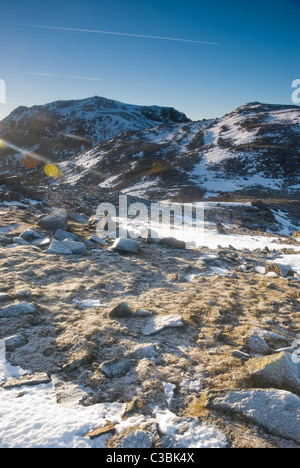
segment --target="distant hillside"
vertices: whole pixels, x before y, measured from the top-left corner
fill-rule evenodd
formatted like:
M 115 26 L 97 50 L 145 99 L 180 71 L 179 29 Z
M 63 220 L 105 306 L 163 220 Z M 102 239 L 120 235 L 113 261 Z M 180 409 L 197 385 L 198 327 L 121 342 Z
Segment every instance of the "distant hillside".
M 299 198 L 300 178 L 300 110 L 299 106 L 289 106 L 249 103 L 218 119 L 192 122 L 183 114 L 172 108 L 136 106 L 96 97 L 77 101 L 62 101 L 42 106 L 17 109 L 1 123 L 0 136 L 11 145 L 1 149 L 0 171 L 3 177 L 22 176 L 25 184 L 43 180 L 43 166 L 48 162 L 55 162 L 61 169 L 61 178 L 53 179 L 52 184 L 63 183 L 79 187 L 90 186 L 107 188 L 150 199 L 160 198 L 191 201 L 209 197 L 236 196 L 265 196 L 283 198 Z

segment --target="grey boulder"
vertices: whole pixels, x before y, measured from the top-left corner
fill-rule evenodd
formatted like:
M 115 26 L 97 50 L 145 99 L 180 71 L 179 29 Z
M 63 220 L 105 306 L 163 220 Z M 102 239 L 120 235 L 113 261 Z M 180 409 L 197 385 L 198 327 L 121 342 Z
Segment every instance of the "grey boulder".
M 140 247 L 139 243 L 130 239 L 124 238 L 117 238 L 112 247 L 113 250 L 130 253 L 138 253 Z
M 26 303 L 18 303 L 20 304 L 16 304 L 9 306 L 0 309 L 0 318 L 5 318 L 16 317 L 29 314 L 36 312 L 36 307 L 34 304 Z
M 39 225 L 43 228 L 50 231 L 55 231 L 58 229 L 67 230 L 68 215 L 66 210 L 64 209 L 54 209 L 51 213 L 44 217 L 39 221 Z
M 282 352 L 282 353 L 264 357 L 251 359 L 246 365 L 246 371 L 250 380 L 255 387 L 262 388 L 275 388 L 287 390 L 296 393 L 300 393 L 300 365 L 297 361 L 293 359 L 293 355 L 288 353 Z
M 262 427 L 271 434 L 300 443 L 300 398 L 292 393 L 283 390 L 263 389 L 251 390 L 233 391 L 223 396 L 217 397 L 211 400 L 210 405 L 212 409 L 233 413 L 245 418 L 247 420 Z

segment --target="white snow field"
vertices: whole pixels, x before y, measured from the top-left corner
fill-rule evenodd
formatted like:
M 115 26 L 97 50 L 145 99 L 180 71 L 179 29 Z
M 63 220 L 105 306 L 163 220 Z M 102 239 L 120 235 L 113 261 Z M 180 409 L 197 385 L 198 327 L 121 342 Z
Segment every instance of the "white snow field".
M 224 448 L 228 445 L 225 436 L 216 428 L 202 425 L 196 420 L 184 422 L 174 414 L 167 410 L 163 411 L 157 410 L 153 418 L 135 417 L 122 421 L 122 417 L 126 409 L 126 405 L 118 402 L 97 404 L 89 407 L 84 407 L 77 401 L 72 400 L 64 404 L 57 402 L 57 393 L 54 383 L 50 383 L 7 390 L 0 387 L 0 448 L 105 448 L 110 435 L 105 435 L 92 440 L 84 435 L 95 429 L 106 425 L 106 420 L 111 421 L 116 427 L 117 435 L 121 433 L 130 427 L 151 422 L 157 422 L 163 435 L 172 435 L 177 444 L 184 448 Z M 0 339 L 0 386 L 10 377 L 19 377 L 25 373 L 22 369 L 9 365 L 5 359 L 5 343 Z M 170 389 L 166 387 L 166 396 L 168 400 L 172 397 Z

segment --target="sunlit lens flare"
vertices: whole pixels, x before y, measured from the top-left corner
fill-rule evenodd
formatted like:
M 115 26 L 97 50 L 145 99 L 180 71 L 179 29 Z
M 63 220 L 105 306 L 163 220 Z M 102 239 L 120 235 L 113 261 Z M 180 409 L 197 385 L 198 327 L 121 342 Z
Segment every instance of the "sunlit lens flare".
M 21 161 L 24 166 L 28 169 L 33 169 L 39 166 L 40 165 L 40 161 L 38 156 L 33 153 L 24 153 L 21 157 Z
M 21 157 L 21 162 L 26 166 L 24 167 L 32 168 L 36 167 L 42 162 L 47 163 L 49 160 L 42 156 L 34 152 L 28 151 L 25 150 L 11 143 L 0 138 L 0 150 L 3 148 L 7 148 L 11 149 L 17 153 L 19 153 Z
M 56 165 L 52 164 L 48 164 L 44 167 L 44 171 L 46 175 L 52 178 L 57 178 L 60 174 L 60 170 Z

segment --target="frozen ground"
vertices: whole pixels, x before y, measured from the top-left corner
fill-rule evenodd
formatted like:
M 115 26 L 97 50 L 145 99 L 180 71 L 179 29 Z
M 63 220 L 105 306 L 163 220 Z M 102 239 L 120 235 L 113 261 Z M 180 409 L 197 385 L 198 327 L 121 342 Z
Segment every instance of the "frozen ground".
M 11 244 L 0 247 L 0 274 L 3 281 L 0 309 L 19 301 L 20 291 L 27 291 L 27 300 L 36 306 L 30 315 L 9 318 L 0 317 L 0 447 L 60 447 L 89 448 L 114 447 L 126 436 L 134 437 L 134 431 L 145 431 L 144 427 L 151 425 L 159 429 L 159 442 L 165 446 L 188 448 L 240 446 L 283 446 L 285 441 L 271 439 L 260 429 L 203 410 L 201 399 L 205 392 L 219 391 L 241 385 L 244 370 L 240 360 L 232 356 L 237 349 L 254 357 L 258 350 L 252 351 L 248 343 L 256 342 L 257 330 L 264 335 L 280 337 L 279 346 L 290 346 L 298 337 L 299 309 L 300 243 L 291 237 L 259 232 L 243 234 L 231 225 L 227 232 L 221 233 L 213 222 L 205 222 L 204 236 L 197 237 L 191 227 L 184 232 L 193 243 L 187 250 L 171 249 L 160 245 L 140 243 L 140 253 L 128 255 L 111 251 L 111 240 L 104 245 L 96 244 L 85 255 L 51 256 L 35 246 Z M 5 205 L 0 208 L 2 213 L 0 235 L 18 237 L 29 229 L 40 231 L 39 216 L 25 212 L 14 205 Z M 2 388 L 1 384 L 11 377 L 20 377 L 29 372 L 42 371 L 51 376 L 51 383 L 7 389 Z M 96 225 L 69 222 L 69 231 L 86 241 L 95 235 Z M 295 277 L 283 278 L 274 273 L 265 276 L 265 266 L 273 262 L 292 266 Z M 104 435 L 92 440 L 84 435 L 106 425 L 108 420 L 115 425 L 115 436 Z M 25 344 L 6 353 L 2 340 L 21 333 Z M 124 317 L 110 317 L 111 311 L 125 300 L 134 313 Z M 138 233 L 148 225 L 137 218 L 128 220 L 128 228 Z M 105 363 L 122 371 L 111 380 L 101 371 Z M 156 226 L 160 237 L 167 234 L 166 225 Z M 283 212 L 278 214 L 283 222 L 286 216 Z M 269 352 L 273 353 L 278 348 L 272 347 Z M 208 207 L 214 211 L 214 203 Z
M 96 428 L 105 427 L 107 419 L 115 425 L 117 434 L 121 434 L 129 428 L 135 426 L 154 422 L 159 425 L 162 435 L 173 436 L 179 446 L 183 448 L 225 448 L 227 444 L 226 437 L 217 428 L 201 425 L 196 421 L 185 423 L 168 410 L 162 411 L 157 410 L 153 418 L 134 417 L 121 421 L 127 405 L 119 403 L 106 403 L 85 407 L 73 400 L 67 404 L 58 404 L 57 399 L 57 391 L 53 382 L 46 384 L 7 390 L 0 388 L 0 448 L 105 448 L 111 435 L 104 435 L 93 440 L 84 436 Z M 6 363 L 4 356 L 4 343 L 0 342 L 2 356 L 0 360 L 0 384 L 10 377 L 19 377 L 25 372 Z M 171 397 L 167 391 L 167 396 Z

